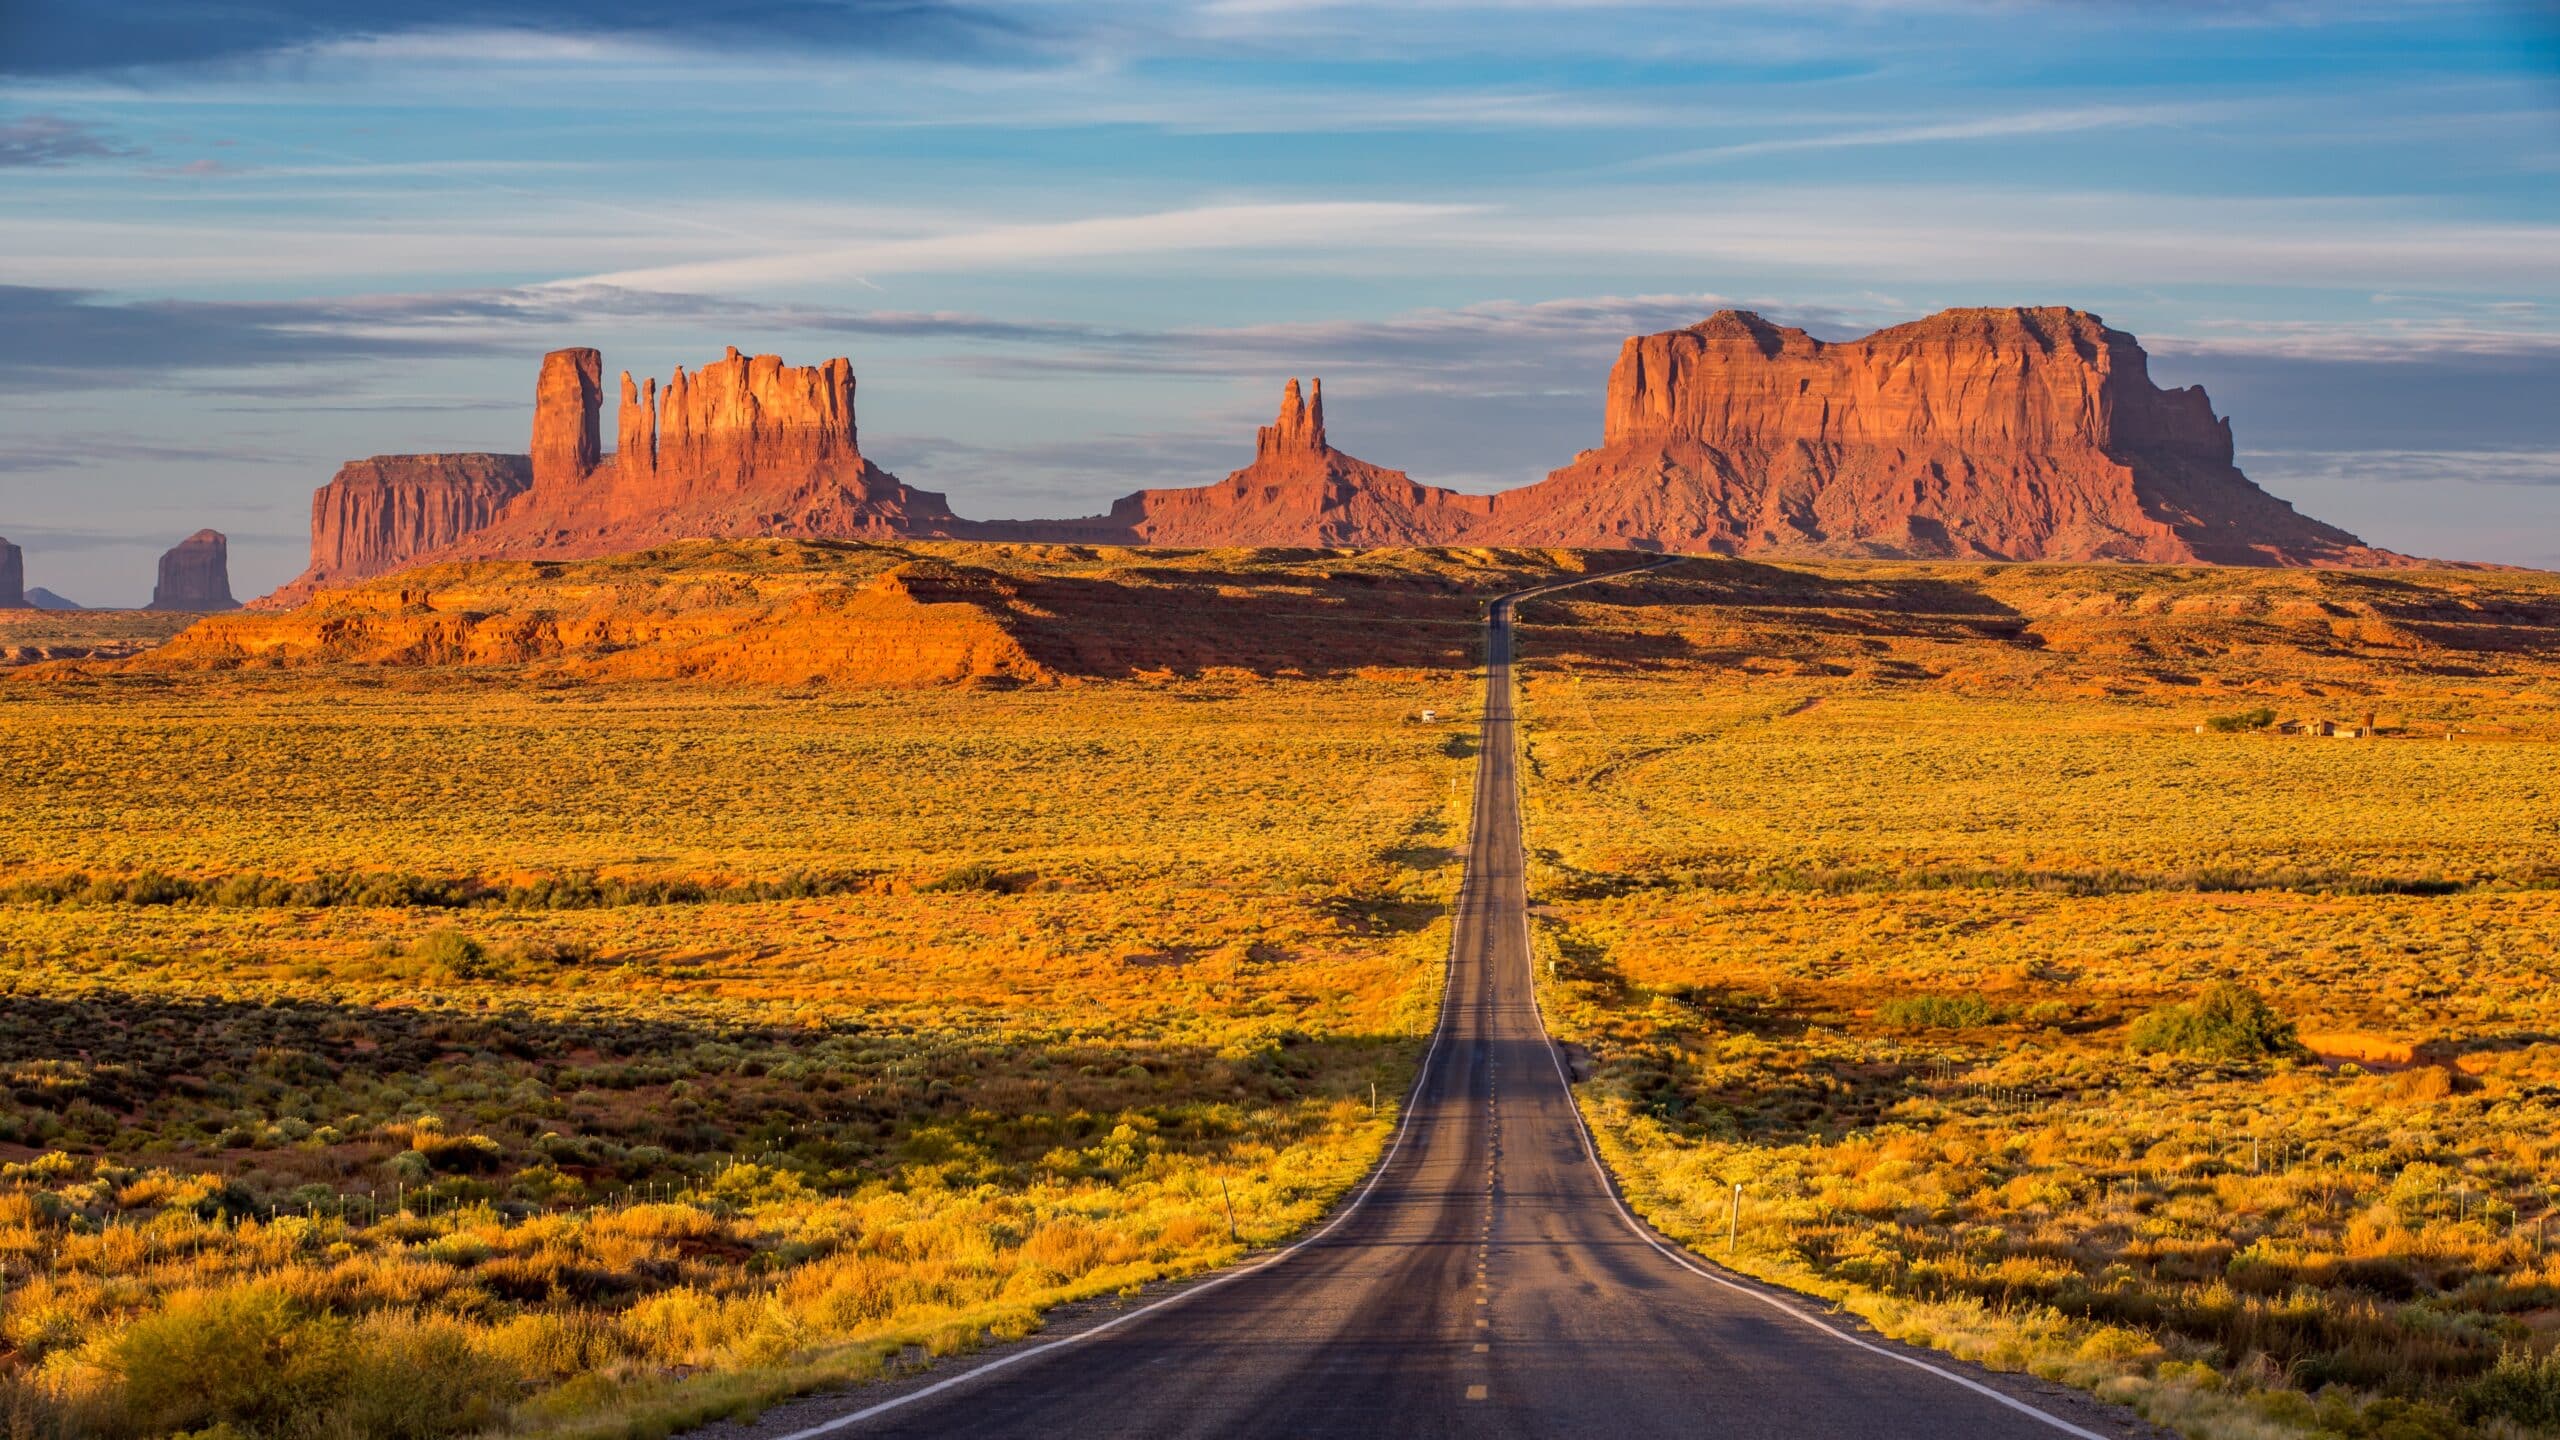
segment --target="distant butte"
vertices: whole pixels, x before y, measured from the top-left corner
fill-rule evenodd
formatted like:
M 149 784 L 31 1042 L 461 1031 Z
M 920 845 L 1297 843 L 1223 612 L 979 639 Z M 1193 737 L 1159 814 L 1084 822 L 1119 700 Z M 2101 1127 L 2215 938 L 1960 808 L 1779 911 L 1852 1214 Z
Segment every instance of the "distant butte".
M 973 527 L 973 534 L 994 538 L 1201 548 L 1229 546 L 1313 546 L 1357 548 L 1448 543 L 1468 534 L 1491 510 L 1488 498 L 1417 484 L 1403 472 L 1378 467 L 1331 447 L 1326 436 L 1321 379 L 1305 394 L 1295 378 L 1287 382 L 1275 423 L 1258 428 L 1255 461 L 1212 486 L 1142 490 L 1116 501 L 1108 514 L 1083 520 L 994 523 Z
M 663 382 L 618 376 L 613 452 L 604 453 L 602 356 L 588 348 L 551 352 L 539 370 L 530 454 L 404 455 L 352 462 L 314 496 L 311 568 L 266 603 L 289 603 L 313 589 L 437 560 L 500 557 L 573 558 L 628 551 L 680 538 L 971 539 L 1182 546 L 1556 545 L 1766 555 L 2346 566 L 2406 563 L 2265 493 L 2235 467 L 2231 429 L 2201 390 L 2156 387 L 2139 342 L 2083 310 L 2049 307 L 1952 310 L 1851 341 L 1827 342 L 1745 311 L 1723 311 L 1692 327 L 1627 340 L 1610 375 L 1601 444 L 1536 483 L 1487 497 L 1434 487 L 1336 450 L 1327 438 L 1321 387 L 1288 382 L 1275 423 L 1259 429 L 1253 462 L 1211 486 L 1140 490 L 1085 519 L 973 522 L 873 464 L 859 449 L 852 365 L 842 356 L 809 368 L 737 352 Z
M 163 554 L 159 561 L 157 582 L 149 609 L 163 611 L 198 612 L 225 611 L 240 608 L 230 589 L 227 571 L 227 539 L 221 532 L 203 528 Z

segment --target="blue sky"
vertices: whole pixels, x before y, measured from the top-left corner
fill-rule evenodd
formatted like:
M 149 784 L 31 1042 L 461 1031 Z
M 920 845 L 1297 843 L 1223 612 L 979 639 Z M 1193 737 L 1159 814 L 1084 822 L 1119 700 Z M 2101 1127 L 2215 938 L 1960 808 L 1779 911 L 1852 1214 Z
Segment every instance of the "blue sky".
M 203 524 L 232 534 L 235 589 L 258 593 L 301 568 L 309 495 L 347 457 L 408 451 L 523 448 L 536 358 L 561 344 L 599 345 L 610 368 L 658 375 L 739 348 L 855 359 L 866 454 L 974 516 L 1087 514 L 1137 486 L 1207 482 L 1244 461 L 1287 376 L 1323 374 L 1335 443 L 1423 480 L 1481 490 L 1531 481 L 1597 439 L 1604 375 L 1618 340 L 1740 303 L 1838 338 L 1956 304 L 2078 304 L 2143 337 L 2163 382 L 2207 384 L 2261 484 L 2377 543 L 2423 553 L 2560 567 L 2560 8 L 2549 4 L 1885 0 L 1794 3 L 933 3 L 929 0 L 566 0 L 541 7 L 454 0 L 418 29 L 317 0 L 0 5 L 0 532 L 27 548 L 29 581 L 103 605 L 145 599 L 156 552 Z

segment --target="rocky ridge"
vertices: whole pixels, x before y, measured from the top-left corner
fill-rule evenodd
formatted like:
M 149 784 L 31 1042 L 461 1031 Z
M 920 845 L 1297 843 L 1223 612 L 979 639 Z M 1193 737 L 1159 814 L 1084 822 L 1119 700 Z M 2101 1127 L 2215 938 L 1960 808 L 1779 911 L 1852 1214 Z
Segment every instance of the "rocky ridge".
M 1168 552 L 1093 546 L 750 539 L 698 540 L 587 560 L 441 562 L 322 591 L 295 609 L 252 611 L 203 619 L 129 667 L 153 673 L 322 669 L 485 673 L 489 678 L 637 680 L 721 684 L 906 686 L 1053 684 L 1174 674 L 1319 675 L 1388 669 L 1443 669 L 1473 664 L 1473 621 L 1483 596 L 1544 576 L 1626 566 L 1626 556 L 1480 550 L 1381 551 L 1370 557 L 1303 549 Z
M 612 453 L 601 450 L 602 358 L 592 349 L 553 351 L 540 368 L 530 455 L 403 456 L 356 463 L 315 497 L 312 568 L 269 603 L 296 601 L 317 585 L 436 561 L 488 557 L 580 558 L 697 537 L 924 538 L 1166 546 L 1533 545 L 1801 556 L 2351 566 L 2407 564 L 2260 491 L 2234 465 L 2231 429 L 2200 389 L 2155 386 L 2139 342 L 2084 311 L 2047 307 L 1953 310 L 1853 340 L 1829 343 L 1742 310 L 1625 343 L 1610 376 L 1600 444 L 1537 483 L 1486 497 L 1434 487 L 1336 450 L 1327 438 L 1321 389 L 1290 382 L 1274 423 L 1259 429 L 1253 462 L 1211 486 L 1141 490 L 1084 519 L 972 522 L 875 465 L 860 452 L 850 361 L 803 367 L 737 352 L 661 383 L 620 374 Z

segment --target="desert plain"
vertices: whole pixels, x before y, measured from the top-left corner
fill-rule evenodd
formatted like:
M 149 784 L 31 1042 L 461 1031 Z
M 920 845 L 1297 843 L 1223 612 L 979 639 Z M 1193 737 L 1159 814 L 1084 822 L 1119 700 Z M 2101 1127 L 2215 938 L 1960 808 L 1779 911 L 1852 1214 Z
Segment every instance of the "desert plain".
M 1884 1333 L 2092 1389 L 2191 1435 L 2504 1435 L 2560 1422 L 2546 1168 L 2560 1086 L 2553 740 L 2560 737 L 2560 584 L 2537 572 L 2403 566 L 2385 571 L 1689 558 L 1610 579 L 1646 557 L 1592 549 L 1215 550 L 781 540 L 699 541 L 588 561 L 458 561 L 357 583 L 295 609 L 214 615 L 144 649 L 133 616 L 101 614 L 98 652 L 0 673 L 0 768 L 13 778 L 0 859 L 0 1421 L 11 1435 L 649 1435 L 1036 1332 L 1045 1311 L 1227 1264 L 1303 1231 L 1381 1155 L 1437 1008 L 1475 755 L 1484 605 L 1543 579 L 1599 577 L 1519 614 L 1523 792 L 1541 998 L 1602 1151 L 1644 1218 L 1714 1260 L 1832 1301 Z M 0 619 L 72 644 L 77 614 Z

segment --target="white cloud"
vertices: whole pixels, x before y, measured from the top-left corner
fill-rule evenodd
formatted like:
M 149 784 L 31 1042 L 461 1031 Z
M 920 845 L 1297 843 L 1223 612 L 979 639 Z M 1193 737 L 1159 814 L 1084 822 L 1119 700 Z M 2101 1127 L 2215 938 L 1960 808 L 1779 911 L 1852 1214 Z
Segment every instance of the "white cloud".
M 1400 249 L 1428 243 L 1438 224 L 1477 213 L 1479 207 L 1460 204 L 1339 201 L 1220 204 L 1139 214 L 974 227 L 936 234 L 774 252 L 596 274 L 572 282 L 658 289 L 734 289 L 807 284 L 907 273 L 947 273 L 995 268 L 1054 266 L 1098 259 L 1123 259 L 1218 251 L 1265 251 L 1293 247 L 1319 247 L 1334 251 L 1366 244 Z

